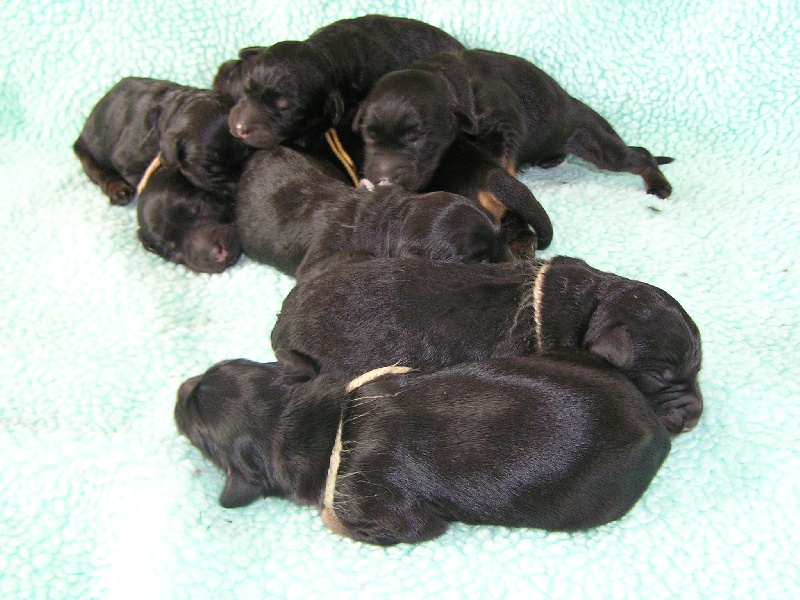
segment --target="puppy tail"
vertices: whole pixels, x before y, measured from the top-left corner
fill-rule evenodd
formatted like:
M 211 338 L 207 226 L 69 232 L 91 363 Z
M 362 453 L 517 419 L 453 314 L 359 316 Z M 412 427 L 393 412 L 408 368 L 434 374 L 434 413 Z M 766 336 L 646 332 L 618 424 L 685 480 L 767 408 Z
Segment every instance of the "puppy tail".
M 492 170 L 486 181 L 486 190 L 493 194 L 511 211 L 521 216 L 525 222 L 533 228 L 537 237 L 537 249 L 544 249 L 551 243 L 553 235 L 553 229 L 551 221 L 545 210 L 528 187 L 502 169 Z
M 654 158 L 656 162 L 658 165 L 662 165 L 672 163 L 675 159 L 671 157 L 661 156 L 655 156 Z

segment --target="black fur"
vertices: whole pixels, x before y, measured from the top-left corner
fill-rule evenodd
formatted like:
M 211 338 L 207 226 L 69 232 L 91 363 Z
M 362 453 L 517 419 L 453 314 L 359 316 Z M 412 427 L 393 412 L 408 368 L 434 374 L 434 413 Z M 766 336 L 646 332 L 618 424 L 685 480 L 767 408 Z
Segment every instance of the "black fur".
M 506 171 L 499 162 L 478 146 L 460 136 L 446 151 L 430 182 L 425 186 L 425 191 L 443 190 L 459 194 L 471 199 L 495 219 L 503 224 L 506 238 L 515 254 L 532 259 L 537 249 L 545 249 L 552 242 L 553 230 L 549 216 L 527 186 Z M 533 227 L 533 234 L 528 227 Z
M 504 261 L 512 258 L 500 227 L 466 198 L 445 192 L 413 194 L 397 186 L 379 186 L 372 190 L 363 187 L 355 188 L 343 181 L 327 163 L 289 148 L 281 147 L 272 151 L 260 150 L 250 158 L 240 181 L 236 205 L 236 220 L 245 254 L 257 261 L 271 265 L 289 275 L 303 276 L 313 265 L 340 253 L 363 250 L 382 256 L 416 256 L 445 261 Z
M 179 169 L 194 186 L 225 198 L 232 198 L 242 163 L 249 152 L 246 146 L 229 133 L 226 119 L 232 104 L 215 92 L 188 87 L 167 81 L 129 77 L 119 81 L 93 108 L 73 148 L 89 178 L 100 186 L 113 204 L 125 204 L 132 200 L 137 186 L 148 166 L 160 151 L 164 165 Z
M 240 50 L 240 63 L 228 61 L 221 66 L 214 81 L 215 88 L 231 96 L 239 94 L 237 103 L 229 115 L 230 131 L 252 146 L 260 148 L 271 148 L 283 142 L 294 142 L 311 148 L 328 128 L 342 122 L 349 123 L 358 104 L 367 94 L 372 85 L 384 74 L 406 66 L 415 60 L 437 52 L 464 48 L 459 42 L 442 30 L 416 20 L 378 15 L 368 15 L 362 17 L 337 21 L 316 31 L 306 41 L 283 41 L 268 47 L 253 47 Z
M 593 269 L 580 260 L 557 256 L 553 261 L 514 262 L 503 264 L 448 264 L 416 260 L 355 260 L 331 266 L 319 275 L 299 283 L 286 297 L 271 338 L 275 351 L 294 351 L 310 358 L 322 371 L 350 378 L 370 369 L 395 364 L 428 369 L 496 356 L 525 356 L 561 348 L 586 349 L 621 370 L 645 395 L 670 432 L 676 434 L 695 426 L 703 409 L 697 378 L 701 362 L 700 333 L 691 318 L 671 296 L 654 286 Z M 534 281 L 542 267 L 547 267 L 541 288 L 540 319 L 541 337 L 537 336 Z
M 360 131 L 366 144 L 364 173 L 368 179 L 392 181 L 413 190 L 423 189 L 430 180 L 443 155 L 457 137 L 463 135 L 475 140 L 513 174 L 520 165 L 531 164 L 549 167 L 558 164 L 569 154 L 577 155 L 603 169 L 633 173 L 644 178 L 647 192 L 663 198 L 671 194 L 671 186 L 657 166 L 673 160 L 665 157 L 654 157 L 644 148 L 627 146 L 604 118 L 589 107 L 571 96 L 543 71 L 522 58 L 484 50 L 466 50 L 436 54 L 412 64 L 410 68 L 389 73 L 379 80 L 362 104 L 353 125 Z
M 158 168 L 152 175 L 138 198 L 137 217 L 139 226 L 138 237 L 145 248 L 169 261 L 184 265 L 193 271 L 205 273 L 219 273 L 235 263 L 241 254 L 241 245 L 238 233 L 233 222 L 233 208 L 232 204 L 193 186 L 176 168 Z
M 344 383 L 325 375 L 318 375 L 298 357 L 284 357 L 281 363 L 262 364 L 244 360 L 226 361 L 187 381 L 180 388 L 174 416 L 180 431 L 227 475 L 219 503 L 228 508 L 246 505 L 263 496 L 277 496 L 321 508 L 324 522 L 337 533 L 375 545 L 422 542 L 443 534 L 449 521 L 573 531 L 602 525 L 626 515 L 644 492 L 670 450 L 669 436 L 635 387 L 621 375 L 590 356 L 575 352 L 554 357 L 505 358 L 462 364 L 435 371 L 382 376 L 347 393 Z M 334 480 L 332 502 L 325 506 L 325 483 L 340 416 L 343 420 L 341 462 Z

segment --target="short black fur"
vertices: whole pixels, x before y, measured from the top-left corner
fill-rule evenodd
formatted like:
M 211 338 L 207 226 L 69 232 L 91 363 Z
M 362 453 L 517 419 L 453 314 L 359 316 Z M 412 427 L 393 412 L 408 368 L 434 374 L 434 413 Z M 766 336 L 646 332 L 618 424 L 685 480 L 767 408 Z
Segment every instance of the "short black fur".
M 374 368 L 392 365 L 429 369 L 497 356 L 525 356 L 560 349 L 585 349 L 609 362 L 623 373 L 643 392 L 672 435 L 693 428 L 702 413 L 702 398 L 697 379 L 701 363 L 700 334 L 694 322 L 674 298 L 657 287 L 597 270 L 577 259 L 557 257 L 550 261 L 526 261 L 498 264 L 448 264 L 429 261 L 381 259 L 355 260 L 333 265 L 315 277 L 299 282 L 286 298 L 271 336 L 275 351 L 293 351 L 309 358 L 322 371 L 348 378 Z
M 322 509 L 323 522 L 335 532 L 363 542 L 380 545 L 421 542 L 442 535 L 451 521 L 570 531 L 595 527 L 623 517 L 643 494 L 669 452 L 670 437 L 636 388 L 618 373 L 587 353 L 562 353 L 557 356 L 495 359 L 424 372 L 384 375 L 349 392 L 342 381 L 315 373 L 312 365 L 295 355 L 281 356 L 281 363 L 262 364 L 243 360 L 225 361 L 182 384 L 174 413 L 179 430 L 227 475 L 219 503 L 228 508 L 246 505 L 263 496 L 277 496 Z M 328 470 L 340 419 L 342 424 L 340 465 L 329 477 Z M 326 498 L 327 477 L 331 484 Z
M 414 63 L 408 68 L 389 73 L 379 80 L 361 105 L 353 124 L 366 143 L 364 176 L 375 181 L 387 180 L 417 191 L 426 186 L 450 145 L 461 135 L 474 140 L 512 174 L 522 165 L 531 164 L 549 168 L 558 164 L 570 153 L 603 169 L 633 173 L 643 178 L 648 193 L 664 198 L 670 195 L 671 187 L 658 166 L 672 161 L 669 157 L 654 157 L 644 148 L 627 146 L 603 117 L 565 91 L 549 76 L 533 64 L 516 56 L 483 50 L 466 50 L 440 53 Z
M 175 168 L 162 167 L 154 171 L 139 196 L 137 205 L 138 237 L 143 246 L 148 250 L 171 262 L 184 265 L 194 271 L 204 273 L 219 273 L 236 263 L 241 254 L 241 245 L 238 232 L 233 222 L 233 204 L 194 186 Z
M 397 186 L 353 187 L 344 181 L 328 163 L 286 147 L 279 147 L 273 151 L 260 150 L 250 158 L 240 181 L 236 204 L 236 221 L 245 254 L 257 261 L 271 265 L 285 273 L 299 277 L 324 261 L 345 253 L 365 251 L 381 256 L 405 257 L 412 256 L 444 261 L 469 262 L 498 262 L 512 259 L 501 227 L 472 202 L 460 196 L 444 192 L 413 194 Z
M 180 85 L 172 82 L 145 78 L 128 77 L 119 81 L 93 108 L 73 148 L 89 178 L 101 187 L 112 203 L 120 205 L 130 202 L 147 168 L 159 152 L 165 166 L 178 168 L 194 186 L 227 199 L 233 197 L 241 166 L 250 150 L 229 133 L 226 119 L 232 103 L 215 92 Z
M 221 66 L 214 80 L 214 88 L 230 96 L 237 96 L 238 100 L 230 114 L 230 131 L 252 146 L 260 148 L 271 148 L 281 143 L 292 142 L 311 149 L 327 129 L 343 122 L 349 125 L 358 104 L 382 75 L 396 69 L 403 68 L 415 60 L 436 52 L 462 49 L 462 44 L 440 29 L 417 20 L 379 15 L 367 15 L 357 18 L 340 20 L 319 29 L 304 41 L 282 41 L 271 46 L 245 48 L 239 52 L 239 62 L 228 61 Z

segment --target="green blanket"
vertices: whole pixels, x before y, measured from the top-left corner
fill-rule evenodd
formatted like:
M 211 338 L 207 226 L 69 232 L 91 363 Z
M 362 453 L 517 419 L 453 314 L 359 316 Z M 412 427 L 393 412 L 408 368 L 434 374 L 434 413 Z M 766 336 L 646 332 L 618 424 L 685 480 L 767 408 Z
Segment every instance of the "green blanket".
M 154 3 L 9 0 L 0 11 L 0 220 L 8 256 L 0 262 L 0 597 L 5 598 L 549 598 L 800 598 L 800 376 L 799 361 L 800 149 L 800 9 L 795 1 L 681 2 L 677 0 L 536 2 L 343 0 L 339 2 L 182 0 Z M 369 12 L 415 17 L 443 28 L 468 45 L 518 54 L 534 62 L 607 118 L 627 142 L 677 159 L 663 168 L 675 191 L 667 201 L 648 196 L 634 175 L 607 173 L 574 159 L 552 170 L 532 168 L 520 174 L 552 216 L 556 238 L 544 255 L 576 255 L 598 268 L 659 285 L 679 299 L 703 332 L 705 413 L 697 429 L 676 438 L 667 461 L 641 502 L 622 521 L 576 535 L 458 525 L 430 544 L 379 549 L 337 537 L 324 528 L 316 511 L 271 498 L 234 511 L 216 504 L 223 476 L 174 430 L 172 411 L 179 382 L 224 358 L 273 359 L 268 335 L 293 280 L 245 258 L 223 275 L 197 275 L 145 252 L 136 239 L 135 209 L 112 207 L 82 171 L 70 148 L 93 104 L 121 77 L 136 74 L 207 87 L 218 64 L 242 47 L 305 38 L 320 25 Z

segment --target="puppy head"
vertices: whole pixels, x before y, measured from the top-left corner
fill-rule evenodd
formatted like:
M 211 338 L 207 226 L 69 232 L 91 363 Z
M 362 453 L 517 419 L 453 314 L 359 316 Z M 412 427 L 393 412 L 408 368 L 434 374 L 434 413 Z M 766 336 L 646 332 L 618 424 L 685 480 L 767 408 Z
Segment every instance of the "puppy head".
M 353 129 L 361 134 L 365 145 L 364 176 L 375 183 L 386 182 L 397 184 L 413 191 L 421 190 L 429 183 L 444 154 L 456 138 L 461 126 L 459 115 L 467 114 L 459 109 L 446 82 L 434 73 L 415 69 L 391 72 L 378 81 L 360 107 L 353 122 Z
M 139 196 L 137 210 L 138 228 L 138 238 L 146 249 L 174 263 L 183 264 L 193 271 L 204 273 L 220 273 L 237 261 L 242 251 L 238 233 L 232 222 L 233 212 L 231 204 L 193 186 L 176 169 L 162 168 L 156 170 Z
M 621 289 L 613 291 L 603 300 L 590 321 L 584 344 L 589 351 L 605 359 L 624 373 L 645 395 L 672 435 L 694 428 L 702 412 L 703 401 L 698 382 L 698 375 L 701 365 L 701 347 L 699 330 L 687 313 L 674 298 L 659 288 L 644 283 L 628 281 Z
M 277 432 L 278 415 L 290 396 L 292 381 L 285 377 L 286 369 L 278 363 L 259 363 L 242 359 L 219 362 L 203 374 L 186 380 L 179 388 L 174 414 L 178 430 L 210 460 L 226 474 L 226 480 L 219 501 L 224 508 L 232 508 L 246 505 L 263 496 L 281 493 L 281 481 L 271 447 Z
M 487 214 L 464 197 L 443 191 L 405 197 L 399 205 L 400 211 L 384 220 L 386 230 L 382 235 L 385 254 L 396 257 L 420 257 L 447 262 L 505 262 L 513 259 L 500 225 L 492 221 Z
M 344 109 L 344 102 L 340 92 L 336 89 L 332 67 L 325 56 L 305 42 L 285 41 L 269 47 L 255 50 L 241 59 L 242 94 L 230 113 L 228 122 L 230 132 L 244 141 L 247 145 L 258 148 L 273 148 L 282 142 L 296 139 L 317 126 L 322 130 L 341 121 Z
M 240 58 L 226 61 L 219 66 L 212 82 L 212 89 L 227 99 L 234 105 L 244 93 L 244 87 L 247 77 L 250 61 L 263 52 L 268 51 L 268 47 L 255 46 L 241 49 L 238 54 Z
M 216 94 L 203 94 L 186 102 L 171 119 L 166 131 L 161 134 L 160 147 L 163 160 L 168 166 L 177 167 L 194 186 L 226 198 L 234 197 L 237 182 L 244 162 L 250 151 L 241 141 L 230 134 L 227 121 L 231 104 Z

